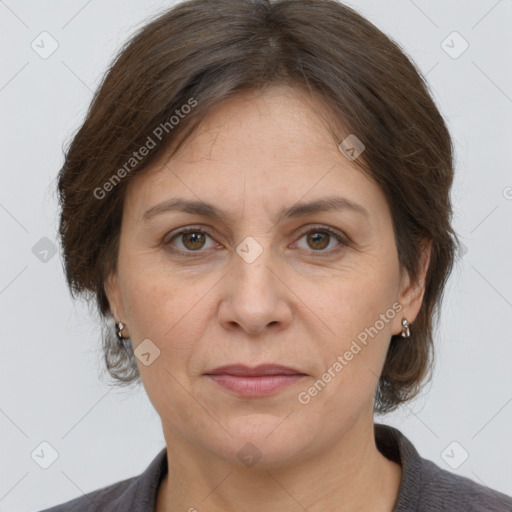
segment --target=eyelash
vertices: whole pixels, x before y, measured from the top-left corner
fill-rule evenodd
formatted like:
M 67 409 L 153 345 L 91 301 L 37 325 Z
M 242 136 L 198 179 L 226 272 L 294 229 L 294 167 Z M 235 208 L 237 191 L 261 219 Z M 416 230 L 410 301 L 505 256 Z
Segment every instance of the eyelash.
M 326 226 L 319 225 L 317 226 L 312 226 L 300 233 L 298 240 L 299 240 L 305 235 L 311 232 L 319 232 L 326 233 L 334 237 L 341 245 L 341 247 L 329 250 L 310 250 L 310 251 L 314 257 L 323 257 L 339 251 L 344 247 L 349 245 L 349 240 L 340 233 Z M 199 256 L 205 251 L 200 249 L 196 251 L 184 251 L 180 249 L 177 249 L 171 245 L 174 240 L 185 234 L 192 233 L 200 233 L 209 236 L 208 232 L 198 227 L 191 226 L 183 229 L 175 233 L 170 237 L 167 235 L 163 241 L 163 245 L 171 251 L 181 257 L 192 257 Z

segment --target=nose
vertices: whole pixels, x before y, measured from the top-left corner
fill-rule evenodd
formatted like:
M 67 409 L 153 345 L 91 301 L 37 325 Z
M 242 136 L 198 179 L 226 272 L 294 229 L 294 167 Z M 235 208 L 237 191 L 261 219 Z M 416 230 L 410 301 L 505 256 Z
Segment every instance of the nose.
M 285 284 L 284 271 L 273 256 L 270 247 L 264 247 L 258 257 L 253 261 L 236 253 L 233 259 L 233 265 L 222 285 L 222 301 L 220 305 L 218 314 L 221 325 L 228 330 L 241 330 L 248 334 L 260 334 L 266 331 L 273 334 L 285 328 L 290 324 L 292 317 L 292 308 L 289 300 L 293 294 Z M 239 253 L 243 255 L 243 250 Z

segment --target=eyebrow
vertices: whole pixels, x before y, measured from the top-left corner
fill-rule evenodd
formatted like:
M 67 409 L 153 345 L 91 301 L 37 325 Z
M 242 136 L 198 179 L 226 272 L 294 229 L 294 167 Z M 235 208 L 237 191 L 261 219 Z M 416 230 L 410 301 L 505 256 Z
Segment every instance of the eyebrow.
M 369 213 L 362 205 L 346 198 L 335 196 L 330 196 L 307 202 L 297 203 L 284 208 L 279 212 L 276 223 L 281 222 L 286 219 L 306 216 L 311 214 L 336 210 L 344 210 L 353 212 L 369 218 Z M 160 214 L 171 211 L 178 211 L 218 219 L 225 222 L 233 222 L 236 218 L 233 214 L 210 203 L 179 198 L 172 198 L 155 205 L 146 211 L 142 217 L 142 221 L 147 221 Z

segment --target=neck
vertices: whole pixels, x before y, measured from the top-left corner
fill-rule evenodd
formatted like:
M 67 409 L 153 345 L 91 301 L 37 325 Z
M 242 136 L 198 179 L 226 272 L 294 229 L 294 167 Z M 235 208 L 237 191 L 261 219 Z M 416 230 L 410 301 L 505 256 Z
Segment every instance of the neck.
M 401 478 L 401 466 L 383 456 L 376 447 L 372 423 L 367 429 L 361 429 L 357 424 L 325 452 L 299 455 L 294 461 L 271 468 L 259 469 L 257 464 L 251 468 L 241 467 L 240 463 L 208 453 L 198 453 L 197 447 L 190 446 L 173 436 L 165 435 L 168 448 L 168 472 L 161 484 L 158 492 L 156 512 L 192 511 L 205 512 L 224 512 L 239 511 L 241 506 L 248 512 L 259 512 L 263 510 L 276 510 L 290 512 L 302 509 L 311 512 L 343 512 L 354 511 L 391 512 L 398 496 Z

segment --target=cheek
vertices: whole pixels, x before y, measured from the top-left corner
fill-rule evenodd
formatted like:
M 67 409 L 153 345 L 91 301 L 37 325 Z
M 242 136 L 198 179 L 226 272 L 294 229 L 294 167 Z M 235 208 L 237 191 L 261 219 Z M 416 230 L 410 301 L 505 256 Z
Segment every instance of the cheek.
M 392 306 L 396 301 L 396 286 L 394 270 L 378 266 L 364 274 L 347 275 L 336 280 L 336 284 L 321 288 L 322 292 L 310 297 L 311 303 L 318 306 L 319 316 L 329 328 L 323 339 L 322 358 L 326 373 L 318 377 L 333 383 L 328 385 L 330 392 L 324 394 L 321 400 L 327 402 L 331 400 L 347 405 L 351 403 L 357 404 L 365 403 L 372 399 L 387 351 L 392 331 L 392 319 L 398 314 Z
M 137 363 L 142 382 L 148 396 L 155 409 L 165 416 L 171 424 L 193 420 L 198 411 L 190 410 L 190 395 L 185 389 L 189 388 L 189 378 L 190 366 L 194 367 L 194 355 L 197 348 L 197 340 L 201 339 L 205 318 L 208 313 L 204 310 L 205 302 L 200 300 L 207 292 L 203 286 L 187 284 L 178 286 L 176 279 L 163 279 L 161 275 L 150 276 L 147 271 L 134 276 L 125 286 L 125 293 L 128 315 L 131 323 L 130 332 L 135 353 L 139 344 L 148 338 L 159 349 L 158 356 L 147 366 L 137 359 Z
M 377 327 L 385 338 L 392 330 L 391 321 L 396 312 L 392 307 L 397 299 L 397 274 L 392 266 L 377 265 L 372 267 L 367 265 L 362 273 L 355 271 L 345 274 L 336 276 L 328 285 L 318 288 L 314 295 L 308 292 L 308 302 L 313 305 L 313 309 L 329 328 L 333 334 L 330 338 L 334 340 L 338 348 L 342 348 L 347 343 L 356 338 L 360 333 L 365 332 L 378 322 Z M 388 313 L 383 326 L 381 316 Z
M 156 344 L 165 358 L 165 366 L 172 365 L 173 369 L 178 367 L 178 362 L 183 360 L 194 347 L 194 339 L 198 339 L 200 330 L 202 326 L 198 319 L 198 315 L 207 315 L 203 308 L 204 304 L 202 300 L 208 291 L 208 287 L 186 280 L 181 280 L 175 276 L 166 275 L 165 271 L 147 268 L 143 271 L 134 272 L 125 280 L 123 291 L 127 316 L 130 320 L 130 331 L 134 348 L 143 340 L 148 338 Z

